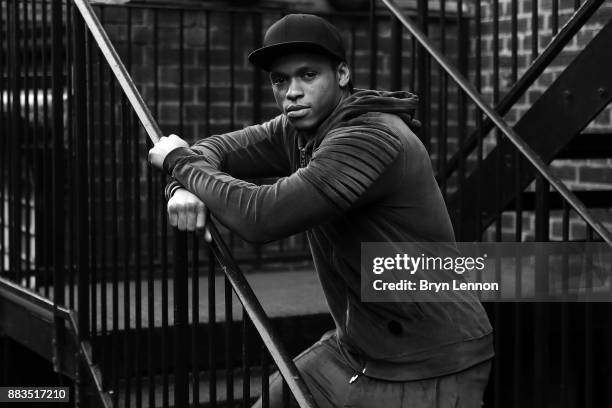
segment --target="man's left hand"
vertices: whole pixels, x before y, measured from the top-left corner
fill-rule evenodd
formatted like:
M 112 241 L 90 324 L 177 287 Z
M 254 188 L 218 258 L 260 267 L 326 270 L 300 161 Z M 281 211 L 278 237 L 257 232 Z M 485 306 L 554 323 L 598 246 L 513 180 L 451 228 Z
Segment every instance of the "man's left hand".
M 163 171 L 163 164 L 166 157 L 171 151 L 177 148 L 182 147 L 189 147 L 189 144 L 178 136 L 173 134 L 162 137 L 160 139 L 149 151 L 149 162 L 156 168 Z

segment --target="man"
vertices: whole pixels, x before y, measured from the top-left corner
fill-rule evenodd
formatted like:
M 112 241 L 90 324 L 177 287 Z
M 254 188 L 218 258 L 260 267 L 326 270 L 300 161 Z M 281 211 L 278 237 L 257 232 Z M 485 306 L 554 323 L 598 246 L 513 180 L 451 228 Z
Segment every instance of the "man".
M 306 230 L 313 258 L 336 328 L 294 360 L 320 407 L 479 407 L 493 356 L 491 326 L 479 302 L 439 303 L 364 303 L 360 301 L 360 246 L 362 242 L 455 242 L 452 227 L 425 148 L 409 127 L 419 124 L 412 118 L 418 99 L 410 93 L 353 90 L 341 36 L 333 26 L 317 16 L 299 14 L 283 17 L 267 30 L 263 47 L 248 55 L 252 64 L 269 72 L 274 97 L 282 113 L 268 122 L 200 141 L 190 147 L 177 136 L 164 137 L 150 152 L 150 162 L 172 175 L 175 181 L 167 187 L 170 224 L 189 230 L 203 227 L 205 204 L 219 221 L 249 241 L 266 242 Z M 277 375 L 271 379 L 271 407 L 281 406 L 281 382 Z M 280 177 L 275 184 L 259 186 L 241 180 L 243 178 Z

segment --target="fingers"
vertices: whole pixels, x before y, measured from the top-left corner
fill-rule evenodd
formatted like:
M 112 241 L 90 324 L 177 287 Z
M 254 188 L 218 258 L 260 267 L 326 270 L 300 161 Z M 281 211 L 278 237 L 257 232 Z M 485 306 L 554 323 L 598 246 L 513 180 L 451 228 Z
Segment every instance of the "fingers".
M 206 215 L 204 206 L 202 205 L 203 206 L 199 207 L 196 213 L 196 229 L 200 229 L 204 228 L 206 220 Z
M 179 190 L 168 202 L 168 215 L 170 224 L 182 231 L 194 231 L 203 228 L 205 225 L 205 207 L 202 201 L 196 196 L 185 190 Z

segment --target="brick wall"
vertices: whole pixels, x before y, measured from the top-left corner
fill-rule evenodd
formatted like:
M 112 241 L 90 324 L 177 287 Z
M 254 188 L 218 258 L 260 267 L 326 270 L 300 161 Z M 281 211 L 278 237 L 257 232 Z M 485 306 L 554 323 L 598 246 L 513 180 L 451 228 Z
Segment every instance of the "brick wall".
M 183 11 L 145 8 L 132 8 L 106 7 L 103 14 L 104 25 L 125 62 L 131 54 L 131 72 L 145 99 L 154 112 L 164 133 L 178 133 L 190 141 L 210 135 L 244 127 L 259 119 L 264 120 L 278 114 L 265 74 L 256 72 L 248 63 L 246 56 L 257 44 L 257 37 L 263 35 L 265 28 L 280 16 L 279 12 L 270 11 L 262 14 L 259 33 L 254 34 L 254 26 L 257 16 L 250 13 L 207 12 L 200 10 Z M 568 63 L 593 36 L 610 15 L 611 6 L 607 5 L 591 20 L 506 117 L 513 124 L 544 91 Z M 349 53 L 356 87 L 368 87 L 370 82 L 369 66 L 370 62 L 369 28 L 367 15 L 325 15 L 342 31 Z M 611 160 L 564 161 L 554 161 L 553 166 L 571 186 L 580 188 L 611 187 L 608 173 L 601 171 L 612 167 Z M 392 67 L 390 18 L 382 17 L 378 22 L 377 88 L 389 89 Z M 510 71 L 510 0 L 502 0 L 500 4 L 500 97 L 512 86 Z M 482 1 L 483 27 L 482 91 L 491 102 L 493 91 L 492 42 L 492 2 Z M 430 82 L 431 101 L 427 106 L 431 118 L 424 129 L 431 139 L 431 150 L 434 167 L 438 164 L 439 99 L 439 68 L 432 63 Z M 530 1 L 519 1 L 519 40 L 518 45 L 519 77 L 531 61 Z M 450 80 L 449 98 L 446 103 L 449 158 L 456 149 L 458 129 L 457 91 Z M 415 68 L 411 38 L 404 32 L 403 42 L 402 75 L 403 89 L 415 91 Z M 539 5 L 539 53 L 551 39 L 551 1 L 541 1 Z M 458 54 L 457 27 L 453 14 L 449 12 L 450 17 L 446 24 L 446 54 L 456 63 Z M 589 126 L 588 131 L 612 131 L 612 109 L 608 108 Z M 573 2 L 562 1 L 559 27 L 573 14 Z M 468 65 L 470 80 L 475 78 L 473 54 L 475 40 L 471 36 Z M 430 22 L 430 37 L 440 44 L 440 25 L 435 19 Z M 253 87 L 259 81 L 261 100 L 254 103 Z M 474 110 L 468 108 L 468 131 L 474 127 Z M 157 74 L 158 104 L 155 104 L 155 74 Z M 533 230 L 526 227 L 525 238 L 533 237 Z M 127 31 L 129 12 L 131 16 L 131 33 Z M 157 13 L 158 32 L 153 32 Z M 534 224 L 529 219 L 524 227 Z M 154 56 L 158 52 L 157 69 Z M 492 143 L 488 142 L 486 148 L 490 150 Z
M 597 33 L 612 17 L 612 4 L 605 2 L 600 9 L 577 34 L 561 53 L 530 88 L 505 118 L 511 124 L 515 123 L 545 91 Z M 557 175 L 563 179 L 572 190 L 612 189 L 612 180 L 610 176 L 612 169 L 612 159 L 598 160 L 556 160 L 551 164 Z M 500 0 L 499 5 L 500 29 L 499 40 L 500 72 L 500 98 L 512 87 L 511 65 L 512 44 L 510 27 L 513 3 L 509 0 Z M 482 43 L 484 60 L 482 76 L 483 94 L 489 101 L 493 103 L 493 69 L 492 65 L 493 45 L 493 9 L 491 1 L 482 1 L 483 35 Z M 533 58 L 531 19 L 532 1 L 518 0 L 518 73 L 519 77 L 527 69 Z M 538 1 L 538 46 L 536 55 L 543 51 L 552 39 L 553 31 L 552 0 Z M 591 123 L 584 132 L 612 133 L 612 106 L 607 106 Z M 559 5 L 559 29 L 574 14 L 574 1 L 561 1 Z M 571 234 L 574 239 L 585 238 L 586 230 L 581 220 L 574 216 L 571 221 Z M 561 238 L 561 215 L 557 213 L 551 223 L 551 233 L 553 238 Z M 514 214 L 505 214 L 504 219 L 504 235 L 511 237 L 514 229 Z M 525 218 L 523 238 L 533 240 L 534 232 L 533 217 Z M 595 214 L 612 226 L 612 212 L 604 210 L 595 210 Z M 471 47 L 476 46 L 473 38 Z

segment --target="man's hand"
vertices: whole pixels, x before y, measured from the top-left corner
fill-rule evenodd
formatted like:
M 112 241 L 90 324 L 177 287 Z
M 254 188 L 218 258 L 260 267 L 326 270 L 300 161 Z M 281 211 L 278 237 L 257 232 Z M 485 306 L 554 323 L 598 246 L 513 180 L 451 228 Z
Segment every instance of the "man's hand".
M 168 201 L 167 208 L 170 224 L 182 231 L 193 231 L 204 228 L 206 220 L 205 205 L 197 196 L 185 189 L 179 188 Z
M 177 148 L 182 147 L 189 147 L 189 144 L 178 136 L 173 134 L 172 134 L 167 137 L 161 137 L 159 141 L 150 149 L 149 154 L 149 162 L 155 167 L 160 170 L 163 170 L 163 164 L 166 157 L 171 151 Z

